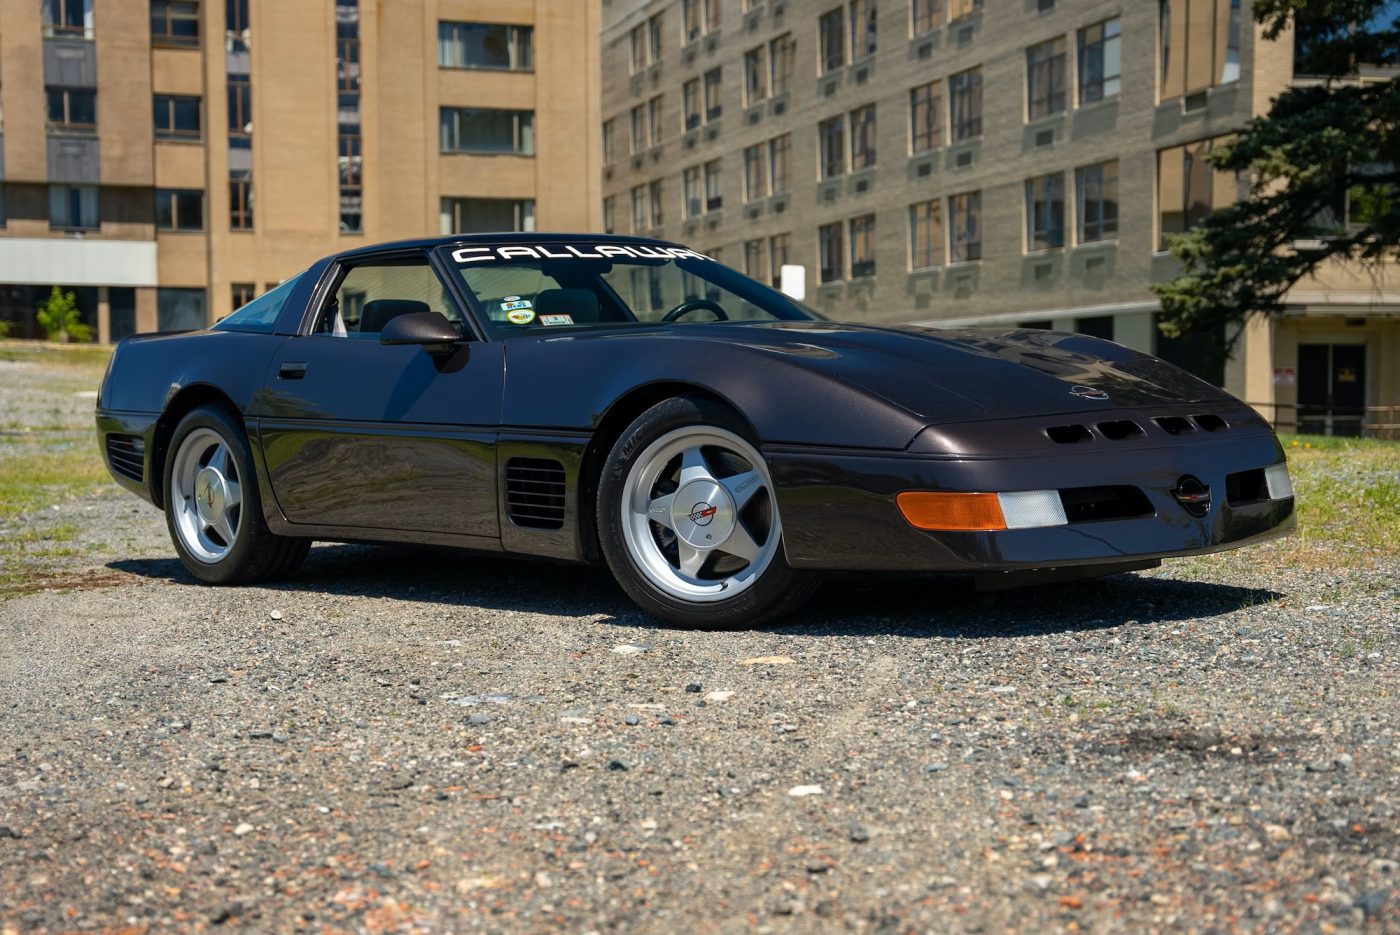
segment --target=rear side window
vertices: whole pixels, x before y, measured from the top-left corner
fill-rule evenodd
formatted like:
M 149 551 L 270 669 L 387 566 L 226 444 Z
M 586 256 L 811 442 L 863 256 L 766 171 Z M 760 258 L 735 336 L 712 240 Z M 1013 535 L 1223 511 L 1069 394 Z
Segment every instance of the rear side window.
M 260 333 L 271 333 L 286 302 L 304 273 L 292 277 L 243 306 L 214 325 L 211 330 Z

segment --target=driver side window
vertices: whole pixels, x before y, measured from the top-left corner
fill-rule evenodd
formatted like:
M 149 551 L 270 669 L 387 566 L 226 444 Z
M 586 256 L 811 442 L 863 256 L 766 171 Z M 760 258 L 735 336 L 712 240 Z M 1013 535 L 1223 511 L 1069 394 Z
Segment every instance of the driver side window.
M 447 293 L 446 288 L 423 255 L 363 262 L 348 268 L 342 275 L 332 298 L 323 309 L 314 328 L 314 333 L 346 337 L 359 337 L 376 340 L 386 324 L 399 315 L 423 312 L 437 312 L 452 322 L 461 333 L 464 329 L 461 315 Z

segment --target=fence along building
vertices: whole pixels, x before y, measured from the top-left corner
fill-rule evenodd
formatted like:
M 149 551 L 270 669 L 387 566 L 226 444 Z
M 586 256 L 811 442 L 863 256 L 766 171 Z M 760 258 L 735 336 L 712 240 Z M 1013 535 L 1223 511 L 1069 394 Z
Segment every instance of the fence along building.
M 1177 274 L 1163 238 L 1247 192 L 1240 181 L 1211 171 L 1202 157 L 1296 79 L 1291 34 L 1267 43 L 1254 26 L 1247 1 L 1207 0 L 1126 3 L 1082 0 L 602 0 L 603 223 L 609 230 L 677 238 L 775 285 L 785 262 L 805 267 L 807 302 L 835 319 L 1015 325 L 1082 331 L 1158 354 L 1231 389 L 1286 428 L 1355 433 L 1368 406 L 1370 422 L 1400 422 L 1376 408 L 1400 404 L 1400 279 L 1391 268 L 1378 282 L 1333 268 L 1297 288 L 1284 315 L 1250 324 L 1232 361 L 1211 370 L 1191 342 L 1166 339 L 1154 327 L 1160 307 L 1147 285 Z
M 135 332 L 198 327 L 213 321 L 328 253 L 388 239 L 470 231 L 598 227 L 597 0 L 0 0 L 0 316 L 17 336 L 34 336 L 34 310 L 55 284 L 74 291 L 87 321 L 105 342 Z

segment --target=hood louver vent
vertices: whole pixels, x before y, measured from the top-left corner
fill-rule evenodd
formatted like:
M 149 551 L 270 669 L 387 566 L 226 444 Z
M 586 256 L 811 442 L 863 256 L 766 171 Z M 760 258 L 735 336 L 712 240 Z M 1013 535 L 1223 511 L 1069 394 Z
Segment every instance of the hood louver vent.
M 506 497 L 508 518 L 518 526 L 535 529 L 562 529 L 565 515 L 565 471 L 560 463 L 551 459 L 513 458 L 506 463 Z

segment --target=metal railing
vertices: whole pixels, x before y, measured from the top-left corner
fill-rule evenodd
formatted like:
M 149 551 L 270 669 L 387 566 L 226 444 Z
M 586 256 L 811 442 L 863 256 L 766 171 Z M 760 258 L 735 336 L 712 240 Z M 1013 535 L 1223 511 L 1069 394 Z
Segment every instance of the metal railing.
M 1271 423 L 1275 430 L 1303 434 L 1373 438 L 1389 440 L 1400 440 L 1400 406 L 1377 406 L 1341 408 L 1322 406 L 1303 406 L 1291 403 L 1270 403 L 1246 402 Z

